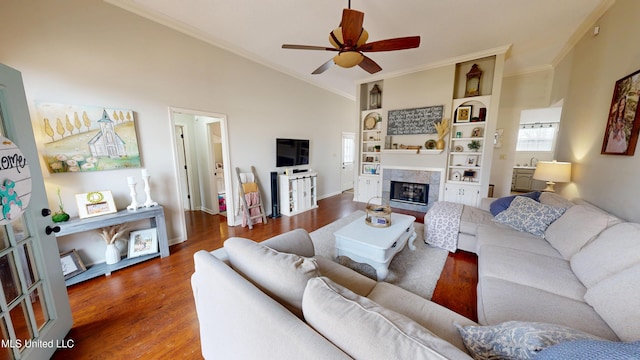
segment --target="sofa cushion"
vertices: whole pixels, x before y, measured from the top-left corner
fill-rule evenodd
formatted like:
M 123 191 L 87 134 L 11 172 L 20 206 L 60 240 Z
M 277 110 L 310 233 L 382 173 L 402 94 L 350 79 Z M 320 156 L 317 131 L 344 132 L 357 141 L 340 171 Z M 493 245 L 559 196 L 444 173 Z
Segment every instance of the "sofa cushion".
M 490 213 L 494 216 L 507 209 L 515 198 L 518 196 L 523 196 L 528 197 L 536 201 L 538 201 L 541 193 L 537 191 L 536 192 L 532 192 L 504 197 L 499 198 L 494 201 L 490 204 Z
M 541 192 L 539 199 L 540 203 L 557 207 L 564 208 L 568 208 L 574 205 L 574 203 L 563 197 L 555 193 L 551 192 Z
M 270 296 L 278 301 L 298 316 L 302 317 L 302 298 L 306 284 L 309 279 L 320 275 L 315 259 L 302 257 L 294 254 L 282 253 L 248 239 L 234 237 L 225 241 L 223 246 L 226 250 L 231 264 L 234 269 Z
M 619 219 L 595 208 L 581 205 L 576 205 L 571 207 L 557 220 L 550 225 L 545 232 L 545 239 L 568 260 L 582 248 L 586 244 L 595 238 L 602 230 L 621 221 Z
M 590 243 L 585 246 L 577 253 L 570 260 L 572 270 L 588 289 L 600 281 L 640 262 L 640 224 L 634 223 L 621 223 L 612 226 L 604 230 Z
M 437 337 L 421 326 L 407 317 L 384 308 L 369 299 L 360 296 L 324 277 L 318 277 L 308 282 L 303 299 L 303 310 L 306 322 L 333 343 L 351 356 L 358 359 L 469 359 L 469 356 L 459 349 Z
M 361 296 L 368 296 L 377 283 L 378 282 L 355 271 L 325 257 L 318 255 L 314 257 L 317 263 L 320 275 L 327 277 L 338 284 L 343 286 Z
M 385 308 L 401 314 L 411 319 L 424 327 L 437 336 L 452 344 L 463 351 L 467 351 L 457 330 L 454 324 L 457 323 L 464 326 L 469 325 L 478 325 L 478 324 L 463 316 L 443 306 L 394 285 L 384 282 L 379 282 L 367 297 Z
M 567 327 L 551 324 L 535 322 L 508 321 L 497 325 L 489 326 L 461 326 L 456 324 L 466 346 L 475 359 L 533 359 L 542 350 L 550 346 L 567 341 L 582 340 L 599 340 L 595 336 Z
M 479 275 L 483 277 L 489 276 L 532 287 L 579 301 L 584 301 L 585 287 L 572 272 L 568 261 L 560 258 L 541 255 L 515 249 L 495 246 L 484 246 L 478 261 L 478 267 Z
M 315 254 L 314 245 L 308 232 L 304 229 L 299 228 L 297 229 L 291 230 L 281 234 L 276 235 L 260 243 L 279 252 L 296 254 L 305 257 L 313 257 Z
M 541 351 L 536 358 L 536 360 L 578 359 L 602 360 L 623 359 L 636 359 L 640 353 L 640 341 L 630 343 L 599 340 L 575 340 L 577 341 L 565 342 L 551 346 Z
M 494 226 L 485 226 L 483 225 L 478 227 L 477 242 L 477 248 L 475 252 L 480 255 L 484 246 L 496 246 L 514 249 L 552 257 L 562 258 L 561 254 L 544 239 L 526 232 L 522 232 L 511 228 L 493 225 Z
M 620 272 L 599 282 L 587 291 L 585 295 L 585 299 L 609 325 L 623 341 L 640 341 L 640 300 L 640 263 L 636 265 Z
M 492 224 L 493 216 L 490 212 L 471 206 L 464 206 L 462 213 L 460 217 L 460 221 L 459 232 L 466 234 L 476 235 L 477 231 L 477 227 L 481 224 Z
M 548 205 L 541 204 L 530 198 L 522 196 L 517 196 L 511 203 L 508 209 L 495 216 L 494 221 L 503 224 L 508 225 L 517 230 L 531 233 L 538 236 L 543 236 L 546 229 L 550 224 L 561 216 L 565 212 L 566 208 L 560 208 Z
M 572 299 L 543 290 L 488 276 L 480 278 L 477 292 L 478 302 L 477 306 L 478 312 L 478 322 L 483 325 L 500 323 L 513 320 L 552 323 L 569 327 L 595 335 L 605 339 L 618 341 L 619 337 L 615 333 L 590 305 L 585 302 Z

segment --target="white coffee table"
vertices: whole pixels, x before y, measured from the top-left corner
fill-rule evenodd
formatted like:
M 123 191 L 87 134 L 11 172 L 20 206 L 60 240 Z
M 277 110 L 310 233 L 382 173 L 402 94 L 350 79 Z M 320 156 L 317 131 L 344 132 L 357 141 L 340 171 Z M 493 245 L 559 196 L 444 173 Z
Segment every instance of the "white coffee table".
M 388 274 L 388 267 L 395 254 L 401 251 L 408 242 L 411 250 L 417 249 L 413 243 L 416 236 L 413 224 L 416 218 L 408 215 L 391 213 L 391 226 L 385 228 L 377 227 L 373 227 L 365 224 L 365 215 L 359 218 L 335 232 L 335 243 L 337 256 L 346 256 L 354 261 L 368 264 L 375 268 L 378 280 L 383 280 Z

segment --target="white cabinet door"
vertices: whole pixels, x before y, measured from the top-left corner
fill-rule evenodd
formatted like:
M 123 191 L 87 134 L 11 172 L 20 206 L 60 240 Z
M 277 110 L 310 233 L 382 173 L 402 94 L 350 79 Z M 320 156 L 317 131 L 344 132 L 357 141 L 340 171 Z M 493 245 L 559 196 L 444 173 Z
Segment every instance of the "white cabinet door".
M 480 198 L 480 189 L 478 186 L 468 185 L 446 184 L 445 189 L 445 201 L 460 203 L 466 205 L 474 206 L 478 206 Z
M 369 202 L 371 199 L 371 203 L 377 204 L 381 203 L 380 199 L 373 199 L 381 196 L 380 178 L 376 176 L 360 176 L 358 183 L 358 192 L 357 201 L 362 202 Z

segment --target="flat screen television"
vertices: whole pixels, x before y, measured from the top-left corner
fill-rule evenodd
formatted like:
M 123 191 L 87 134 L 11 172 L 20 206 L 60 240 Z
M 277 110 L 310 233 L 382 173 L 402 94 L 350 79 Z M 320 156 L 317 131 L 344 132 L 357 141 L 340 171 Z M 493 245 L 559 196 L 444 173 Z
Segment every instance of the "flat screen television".
M 276 167 L 280 167 L 304 165 L 309 165 L 309 139 L 292 139 L 276 138 Z

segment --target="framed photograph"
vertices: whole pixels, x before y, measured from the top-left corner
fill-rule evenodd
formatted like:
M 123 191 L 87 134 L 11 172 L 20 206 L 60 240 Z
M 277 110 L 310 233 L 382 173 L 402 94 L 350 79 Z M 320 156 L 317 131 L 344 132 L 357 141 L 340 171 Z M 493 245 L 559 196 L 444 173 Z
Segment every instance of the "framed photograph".
M 470 122 L 471 116 L 472 106 L 459 106 L 456 110 L 456 117 L 455 122 L 459 123 Z
M 640 89 L 640 70 L 635 72 L 619 80 L 615 83 L 611 105 L 607 120 L 602 147 L 601 154 L 622 155 L 633 156 L 634 154 L 640 130 L 640 122 L 638 118 L 638 104 Z
M 473 181 L 474 176 L 475 178 L 476 172 L 473 170 L 464 170 L 463 175 L 462 181 Z
M 136 231 L 132 231 L 130 235 L 128 253 L 128 257 L 132 258 L 145 255 L 157 253 L 158 251 L 158 241 L 156 228 L 147 229 Z
M 472 130 L 471 137 L 482 137 L 482 129 L 481 127 L 477 127 Z
M 86 193 L 76 195 L 76 200 L 78 208 L 79 218 L 85 218 L 107 214 L 118 212 L 117 211 L 111 191 L 98 191 Z
M 60 254 L 60 261 L 65 281 L 66 280 L 87 270 L 75 249 L 73 250 Z
M 477 161 L 478 163 L 478 155 L 470 155 L 467 157 L 467 161 L 466 165 L 469 166 L 478 166 Z

